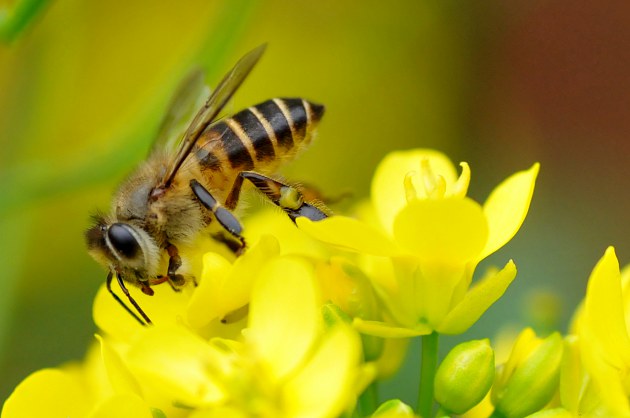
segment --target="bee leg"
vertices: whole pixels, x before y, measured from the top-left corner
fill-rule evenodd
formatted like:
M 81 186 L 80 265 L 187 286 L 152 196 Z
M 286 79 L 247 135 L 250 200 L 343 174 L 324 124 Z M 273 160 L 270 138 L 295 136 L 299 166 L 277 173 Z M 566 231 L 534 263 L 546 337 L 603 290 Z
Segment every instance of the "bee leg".
M 314 221 L 321 220 L 329 216 L 319 208 L 311 204 L 305 202 L 301 193 L 297 188 L 286 184 L 266 176 L 250 171 L 244 171 L 239 173 L 232 190 L 226 201 L 226 206 L 229 207 L 236 204 L 242 187 L 243 179 L 247 179 L 257 188 L 267 196 L 271 201 L 282 209 L 294 222 L 299 216 L 304 216 Z
M 111 283 L 113 278 L 113 273 L 110 271 L 108 274 L 106 281 L 106 286 L 108 291 L 119 304 L 137 321 L 142 325 L 153 324 L 146 314 L 140 307 L 130 294 L 123 281 L 119 274 L 116 275 L 117 281 L 120 287 L 123 292 L 127 297 L 136 310 L 142 317 L 144 321 L 125 304 L 113 291 L 111 287 Z
M 189 182 L 193 192 L 202 205 L 211 211 L 216 219 L 227 232 L 237 240 L 240 246 L 236 252 L 239 254 L 245 247 L 245 241 L 242 235 L 242 226 L 233 214 L 219 203 L 199 182 L 194 179 Z
M 245 247 L 243 246 L 242 242 L 234 239 L 231 235 L 219 232 L 211 235 L 212 238 L 217 241 L 222 243 L 231 251 L 237 256 L 241 255 Z
M 185 279 L 183 275 L 175 273 L 182 266 L 182 261 L 177 248 L 172 244 L 168 243 L 166 247 L 167 252 L 169 256 L 168 270 L 167 275 L 168 281 L 172 288 L 176 291 L 180 291 L 180 289 L 185 283 Z

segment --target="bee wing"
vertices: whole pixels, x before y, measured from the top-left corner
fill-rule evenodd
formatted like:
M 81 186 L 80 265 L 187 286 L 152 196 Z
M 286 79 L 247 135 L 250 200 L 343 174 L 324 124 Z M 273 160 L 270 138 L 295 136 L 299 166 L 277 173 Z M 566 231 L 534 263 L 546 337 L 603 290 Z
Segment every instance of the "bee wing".
M 227 73 L 205 103 L 198 112 L 190 124 L 177 151 L 176 155 L 167 168 L 161 187 L 168 187 L 185 159 L 188 155 L 204 130 L 215 120 L 220 112 L 251 71 L 262 55 L 267 45 L 263 44 L 248 53 L 239 60 L 229 73 Z
M 151 153 L 158 150 L 175 150 L 177 141 L 182 139 L 185 131 L 192 121 L 196 111 L 201 107 L 209 94 L 210 90 L 204 83 L 204 74 L 199 68 L 190 72 L 186 78 L 179 85 L 176 92 L 171 99 L 168 109 L 162 121 L 156 138 L 151 149 Z

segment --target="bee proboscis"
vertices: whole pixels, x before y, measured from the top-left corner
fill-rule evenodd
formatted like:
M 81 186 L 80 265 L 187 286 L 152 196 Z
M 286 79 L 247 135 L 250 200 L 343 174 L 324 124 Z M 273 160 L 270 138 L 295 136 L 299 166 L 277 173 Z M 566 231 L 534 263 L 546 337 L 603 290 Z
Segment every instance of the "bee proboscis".
M 244 180 L 248 180 L 293 220 L 302 215 L 316 221 L 328 216 L 318 205 L 306 202 L 297 188 L 270 177 L 283 162 L 291 158 L 313 139 L 316 127 L 324 112 L 324 107 L 300 98 L 274 98 L 219 120 L 218 115 L 264 53 L 265 45 L 261 45 L 241 58 L 215 89 L 181 135 L 173 134 L 185 119 L 186 110 L 199 101 L 199 92 L 203 90 L 203 76 L 195 74 L 186 80 L 175 95 L 149 156 L 120 186 L 113 198 L 110 214 L 94 216 L 94 224 L 85 234 L 89 253 L 108 269 L 107 288 L 114 298 L 141 324 L 150 324 L 151 320 L 129 293 L 126 284 L 137 286 L 147 295 L 153 295 L 152 286 L 167 281 L 175 290 L 187 282 L 178 246 L 192 243 L 198 234 L 211 229 L 220 230 L 212 236 L 228 245 L 235 253 L 240 254 L 245 247 L 241 223 L 231 212 L 236 208 Z M 114 277 L 139 316 L 112 290 L 111 283 Z

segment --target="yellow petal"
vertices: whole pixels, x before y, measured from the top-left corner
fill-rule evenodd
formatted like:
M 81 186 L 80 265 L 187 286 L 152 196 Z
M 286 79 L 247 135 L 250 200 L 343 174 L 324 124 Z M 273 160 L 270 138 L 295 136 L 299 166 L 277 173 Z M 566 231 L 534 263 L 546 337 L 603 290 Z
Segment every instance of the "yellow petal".
M 630 405 L 624 384 L 627 374 L 630 369 L 630 343 L 624 318 L 621 277 L 618 262 L 613 248 L 609 247 L 594 269 L 589 279 L 583 311 L 578 325 L 578 329 L 581 357 L 585 368 L 591 375 L 599 390 L 601 398 L 608 409 L 615 412 L 618 416 L 630 416 Z
M 115 395 L 107 399 L 103 402 L 99 404 L 97 408 L 89 415 L 89 418 L 110 418 L 114 417 L 119 418 L 154 418 L 149 407 L 139 396 L 127 393 L 129 394 L 123 394 Z
M 522 224 L 528 211 L 532 197 L 536 178 L 539 171 L 539 166 L 537 162 L 529 170 L 519 172 L 512 175 L 495 188 L 484 204 L 484 213 L 488 220 L 489 232 L 489 237 L 485 247 L 479 258 L 480 260 L 493 253 L 507 243 L 516 233 Z
M 293 254 L 308 256 L 319 258 L 326 257 L 330 251 L 326 246 L 295 226 L 295 225 L 286 214 L 276 208 L 265 207 L 245 219 L 244 232 L 247 243 L 255 245 L 266 235 L 272 235 L 277 239 L 280 245 L 280 253 L 284 255 Z
M 593 349 L 597 350 L 597 354 L 605 357 L 607 363 L 621 370 L 630 368 L 630 341 L 628 337 L 623 306 L 621 279 L 618 262 L 613 248 L 609 247 L 594 269 L 588 282 L 582 321 L 582 326 L 587 328 L 594 340 L 589 340 L 588 344 L 593 344 Z
M 81 417 L 86 415 L 89 407 L 89 397 L 80 381 L 69 374 L 57 369 L 44 369 L 33 373 L 18 385 L 3 406 L 1 418 L 45 417 L 62 418 L 69 417 Z
M 406 328 L 397 326 L 383 322 L 363 320 L 359 318 L 355 318 L 353 321 L 353 325 L 360 333 L 384 338 L 405 338 L 430 334 L 433 330 L 431 327 L 425 324 L 418 324 L 413 328 Z
M 443 177 L 447 185 L 455 183 L 457 176 L 455 168 L 450 160 L 443 154 L 434 150 L 422 149 L 392 152 L 385 157 L 377 168 L 373 178 L 371 189 L 371 198 L 384 230 L 392 233 L 394 219 L 398 213 L 407 203 L 404 181 L 406 175 L 410 172 L 419 172 L 421 162 L 427 159 L 434 174 Z M 416 187 L 417 197 L 422 198 L 427 197 L 423 187 Z
M 240 257 L 231 265 L 222 257 L 213 253 L 204 254 L 202 281 L 191 299 L 188 309 L 188 321 L 194 327 L 199 328 L 204 326 L 216 319 L 222 319 L 231 313 L 243 307 L 248 304 L 253 284 L 261 267 L 279 253 L 279 247 L 277 239 L 268 235 L 261 237 L 257 244 Z
M 283 399 L 286 410 L 286 417 L 304 418 L 331 417 L 339 416 L 343 410 L 352 405 L 357 395 L 354 391 L 357 376 L 361 350 L 360 340 L 350 327 L 339 325 L 323 336 L 322 340 L 312 356 L 298 374 L 287 382 L 284 388 Z
M 304 360 L 304 356 L 310 349 L 319 329 L 320 313 L 313 269 L 310 265 L 301 259 L 285 256 L 273 260 L 264 266 L 254 287 L 250 307 L 249 328 L 246 335 L 248 339 L 254 346 L 262 361 L 267 364 L 270 373 L 277 378 L 283 377 Z
M 187 418 L 248 418 L 249 415 L 233 407 L 221 406 L 219 407 L 214 407 L 209 409 L 197 410 L 192 412 Z
M 149 328 L 130 349 L 126 357 L 127 365 L 143 387 L 148 387 L 166 399 L 170 399 L 174 403 L 179 403 L 190 406 L 205 405 L 215 403 L 222 399 L 224 395 L 217 384 L 216 379 L 220 379 L 220 375 L 215 372 L 223 367 L 223 359 L 218 351 L 196 335 L 181 327 L 164 326 Z
M 141 396 L 141 390 L 136 380 L 122 361 L 120 357 L 111 346 L 108 342 L 98 335 L 96 337 L 100 344 L 103 364 L 104 364 L 106 369 L 108 378 L 114 392 L 118 394 L 133 394 Z
M 501 297 L 514 279 L 516 275 L 516 268 L 513 262 L 509 261 L 507 265 L 499 272 L 491 276 L 485 278 L 470 289 L 462 301 L 449 312 L 444 320 L 436 330 L 446 334 L 459 334 L 464 332 L 477 321 L 488 308 Z
M 357 252 L 361 252 L 375 255 L 388 256 L 397 254 L 400 252 L 392 241 L 386 236 L 375 228 L 369 225 L 354 219 L 342 216 L 332 216 L 320 221 L 314 222 L 304 217 L 298 218 L 296 222 L 299 228 L 319 240 L 335 246 L 343 250 Z
M 579 351 L 579 347 L 576 336 L 567 336 L 564 340 L 564 352 L 561 365 L 560 382 L 560 394 L 561 404 L 569 410 L 574 412 L 578 411 L 580 396 L 582 389 L 584 377 L 582 371 L 582 366 Z
M 381 380 L 392 377 L 399 370 L 405 359 L 409 347 L 410 339 L 404 338 L 387 338 L 389 339 L 384 339 L 383 350 L 379 359 L 374 362 L 378 373 L 378 379 Z
M 193 328 L 200 328 L 208 324 L 214 319 L 219 318 L 226 314 L 227 312 L 223 303 L 223 296 L 220 291 L 223 285 L 230 273 L 232 266 L 225 258 L 218 254 L 210 252 L 203 255 L 203 268 L 199 283 L 189 302 L 186 313 L 187 317 L 187 321 Z
M 223 285 L 222 294 L 226 304 L 227 312 L 245 305 L 249 302 L 252 291 L 257 274 L 265 264 L 279 254 L 280 250 L 278 241 L 274 236 L 266 235 L 261 237 L 257 244 L 234 262 L 232 270 L 227 280 Z
M 423 261 L 438 261 L 459 264 L 465 263 L 477 257 L 484 246 L 488 236 L 488 226 L 481 207 L 475 202 L 467 198 L 462 199 L 448 198 L 446 199 L 413 201 L 400 211 L 394 222 L 394 234 L 397 242 L 408 251 Z

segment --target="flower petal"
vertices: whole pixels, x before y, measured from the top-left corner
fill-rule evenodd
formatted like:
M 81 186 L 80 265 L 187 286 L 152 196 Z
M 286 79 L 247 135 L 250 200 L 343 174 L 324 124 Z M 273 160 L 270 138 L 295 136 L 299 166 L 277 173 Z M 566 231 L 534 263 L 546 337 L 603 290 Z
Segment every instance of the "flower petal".
M 277 239 L 269 235 L 263 235 L 257 244 L 240 257 L 230 266 L 229 262 L 218 255 L 213 253 L 204 254 L 204 266 L 201 283 L 191 299 L 188 309 L 188 318 L 192 326 L 199 328 L 218 318 L 222 319 L 232 312 L 247 305 L 255 279 L 262 266 L 279 253 L 279 245 Z
M 106 370 L 109 381 L 115 393 L 120 394 L 133 394 L 141 396 L 141 390 L 136 380 L 130 372 L 119 356 L 107 341 L 97 334 L 96 337 L 100 344 L 102 360 Z
M 223 399 L 224 394 L 215 380 L 221 377 L 216 371 L 223 368 L 223 359 L 220 353 L 205 341 L 184 328 L 172 326 L 150 327 L 129 350 L 126 359 L 129 368 L 143 387 L 149 387 L 165 399 L 171 399 L 173 403 L 178 403 L 190 406 L 208 405 Z
M 226 310 L 220 290 L 230 273 L 232 266 L 225 258 L 218 254 L 210 252 L 203 255 L 203 268 L 201 277 L 198 285 L 189 302 L 187 310 L 187 321 L 193 328 L 200 328 L 208 324 L 214 319 L 219 318 L 226 314 L 230 310 Z
M 314 222 L 302 216 L 296 220 L 298 227 L 317 239 L 340 248 L 347 251 L 359 252 L 376 255 L 387 256 L 398 254 L 400 252 L 392 241 L 382 233 L 373 227 L 367 224 L 354 219 L 342 216 L 332 216 L 320 221 Z
M 279 379 L 287 374 L 303 361 L 306 354 L 311 347 L 319 329 L 320 311 L 313 269 L 308 263 L 297 258 L 285 256 L 273 260 L 264 266 L 254 287 L 250 305 L 249 327 L 246 334 L 247 339 L 253 344 L 262 361 L 266 363 L 272 375 Z
M 446 334 L 459 334 L 464 332 L 477 321 L 486 310 L 503 295 L 507 288 L 515 278 L 516 274 L 516 268 L 513 262 L 509 261 L 505 267 L 497 273 L 484 279 L 471 288 L 462 301 L 449 312 L 444 320 L 436 330 Z
M 196 410 L 191 413 L 187 418 L 247 418 L 250 416 L 248 414 L 239 410 L 234 407 L 226 406 L 221 406 L 208 409 Z
M 606 358 L 606 362 L 619 369 L 630 368 L 630 341 L 628 337 L 624 314 L 621 284 L 621 277 L 618 262 L 613 248 L 609 247 L 594 269 L 588 282 L 582 321 L 582 327 L 586 327 L 594 340 L 588 341 L 598 353 Z
M 357 334 L 349 326 L 338 326 L 323 336 L 321 342 L 312 356 L 298 374 L 287 382 L 284 387 L 283 403 L 286 407 L 286 417 L 305 418 L 330 417 L 339 416 L 347 406 L 352 404 L 356 396 L 354 389 L 358 375 L 361 350 L 361 344 Z
M 385 231 L 392 232 L 394 219 L 398 213 L 407 203 L 404 180 L 409 172 L 419 172 L 421 161 L 428 160 L 432 171 L 437 175 L 443 177 L 447 185 L 455 183 L 457 176 L 455 168 L 450 160 L 442 153 L 427 149 L 412 149 L 414 150 L 391 152 L 383 159 L 377 168 L 373 178 L 371 189 L 371 198 L 379 218 Z M 417 198 L 427 198 L 423 187 L 416 187 Z
M 405 338 L 431 334 L 430 333 L 434 330 L 431 327 L 425 324 L 417 324 L 413 329 L 400 327 L 390 324 L 384 322 L 363 320 L 359 318 L 354 318 L 353 323 L 354 328 L 362 334 L 370 335 L 385 338 Z
M 42 369 L 30 375 L 17 386 L 13 392 L 5 402 L 2 411 L 2 418 L 43 417 L 78 417 L 86 415 L 89 407 L 88 400 L 89 399 L 81 382 L 68 373 L 57 369 Z
M 394 222 L 394 235 L 398 243 L 407 250 L 423 261 L 440 261 L 459 265 L 477 257 L 486 243 L 488 235 L 488 226 L 481 207 L 470 199 L 446 198 L 435 200 L 420 200 L 411 202 L 399 212 Z
M 540 166 L 537 162 L 528 170 L 515 173 L 495 188 L 486 201 L 483 209 L 488 221 L 489 231 L 488 240 L 479 260 L 484 258 L 493 253 L 507 243 L 516 233 L 522 224 L 528 211 L 533 194 L 535 182 Z
M 296 254 L 319 258 L 327 256 L 329 252 L 328 247 L 300 229 L 295 227 L 295 223 L 283 212 L 274 207 L 270 208 L 266 206 L 245 219 L 244 232 L 247 243 L 256 245 L 265 235 L 271 235 L 277 238 L 280 246 L 280 253 L 284 255 L 291 254 Z
M 124 394 L 115 395 L 107 399 L 103 402 L 99 404 L 95 411 L 90 414 L 88 418 L 108 418 L 112 417 L 121 418 L 153 418 L 153 415 L 148 405 L 139 396 L 128 393 Z
M 587 290 L 583 311 L 578 326 L 580 346 L 580 352 L 585 368 L 592 376 L 599 389 L 603 400 L 607 407 L 619 414 L 625 414 L 630 416 L 630 405 L 624 386 L 624 376 L 630 369 L 630 342 L 624 317 L 621 276 L 617 259 L 613 248 L 609 247 L 594 269 L 588 281 Z

